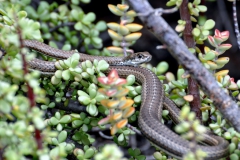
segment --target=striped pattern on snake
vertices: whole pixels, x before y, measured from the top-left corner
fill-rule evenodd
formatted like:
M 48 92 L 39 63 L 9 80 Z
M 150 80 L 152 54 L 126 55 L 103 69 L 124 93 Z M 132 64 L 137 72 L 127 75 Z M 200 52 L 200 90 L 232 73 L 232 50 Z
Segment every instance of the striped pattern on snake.
M 140 113 L 138 119 L 138 123 L 140 128 L 142 132 L 151 142 L 164 151 L 176 158 L 182 159 L 183 155 L 190 151 L 190 142 L 182 138 L 171 130 L 161 123 L 161 118 L 162 108 L 168 109 L 171 117 L 175 123 L 179 123 L 179 110 L 175 104 L 171 100 L 164 96 L 164 92 L 162 84 L 154 73 L 147 69 L 142 67 L 136 67 L 136 65 L 145 61 L 149 61 L 151 57 L 148 53 L 144 52 L 143 53 L 137 54 L 132 54 L 130 58 L 109 57 L 93 56 L 87 55 L 80 53 L 82 60 L 89 60 L 93 61 L 95 59 L 99 60 L 103 59 L 107 61 L 110 65 L 108 72 L 113 69 L 116 69 L 121 77 L 125 77 L 131 74 L 135 76 L 137 81 L 142 84 L 142 103 L 140 109 Z M 226 140 L 221 137 L 215 135 L 209 131 L 207 134 L 204 134 L 205 141 L 203 142 L 211 146 L 196 145 L 201 149 L 208 154 L 205 159 L 210 160 L 219 159 L 225 157 L 229 154 L 229 144 Z M 65 59 L 71 56 L 71 55 L 77 51 L 64 51 L 53 48 L 45 44 L 35 41 L 24 41 L 24 45 L 29 48 L 33 49 L 50 56 L 61 59 Z M 52 73 L 53 74 L 56 69 L 53 62 L 48 62 L 40 60 L 35 59 L 27 63 L 31 68 L 39 70 L 42 72 Z M 128 61 L 125 64 L 124 60 Z

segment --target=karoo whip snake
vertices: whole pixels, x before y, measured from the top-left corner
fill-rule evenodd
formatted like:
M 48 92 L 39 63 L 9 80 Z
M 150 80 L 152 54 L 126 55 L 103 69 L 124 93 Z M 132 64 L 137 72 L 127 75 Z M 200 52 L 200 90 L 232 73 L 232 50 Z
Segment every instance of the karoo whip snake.
M 117 57 L 112 57 L 92 56 L 80 53 L 81 61 L 88 60 L 92 61 L 95 59 L 99 60 L 103 59 L 107 61 L 110 65 L 108 72 L 113 69 L 116 69 L 121 77 L 125 77 L 131 74 L 135 76 L 137 81 L 142 84 L 142 102 L 138 119 L 138 123 L 140 128 L 142 132 L 151 142 L 164 151 L 176 158 L 182 159 L 183 155 L 190 151 L 190 141 L 185 140 L 161 123 L 162 108 L 169 110 L 170 116 L 175 123 L 179 123 L 179 110 L 176 106 L 171 100 L 164 96 L 164 92 L 162 84 L 154 73 L 147 69 L 142 67 L 135 67 L 139 63 L 146 62 L 151 59 L 151 55 L 146 52 L 142 52 L 138 53 L 130 54 L 130 57 L 123 58 Z M 229 154 L 229 144 L 226 140 L 221 137 L 211 134 L 213 133 L 208 132 L 207 134 L 204 134 L 204 142 L 211 146 L 196 145 L 201 149 L 208 154 L 205 159 L 219 159 L 225 157 Z M 23 42 L 25 47 L 32 49 L 52 57 L 59 59 L 66 59 L 77 51 L 65 51 L 53 48 L 43 43 L 31 40 L 24 40 Z M 28 62 L 30 68 L 39 70 L 42 72 L 50 73 L 54 74 L 56 70 L 54 62 L 49 62 L 37 59 L 34 59 Z

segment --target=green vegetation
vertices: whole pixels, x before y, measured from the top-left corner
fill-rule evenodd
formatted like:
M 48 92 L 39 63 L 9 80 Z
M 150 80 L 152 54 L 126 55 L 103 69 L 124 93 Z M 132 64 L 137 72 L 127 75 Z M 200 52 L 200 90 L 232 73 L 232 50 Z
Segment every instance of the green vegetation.
M 51 4 L 42 0 L 37 8 L 33 8 L 30 4 L 30 0 L 14 1 L 3 0 L 0 5 L 0 45 L 6 53 L 0 50 L 0 109 L 0 159 L 17 160 L 28 158 L 45 160 L 52 159 L 56 160 L 67 159 L 68 155 L 80 160 L 94 159 L 99 160 L 125 160 L 124 155 L 117 146 L 127 147 L 129 136 L 136 132 L 128 127 L 127 123 L 136 125 L 141 101 L 141 85 L 135 81 L 135 77 L 131 74 L 125 79 L 120 78 L 114 70 L 106 78 L 104 73 L 110 66 L 105 60 L 78 62 L 81 58 L 77 53 L 65 60 L 58 60 L 42 55 L 37 55 L 35 51 L 28 50 L 22 46 L 22 39 L 30 39 L 47 42 L 51 46 L 57 48 L 57 42 L 62 42 L 61 50 L 69 50 L 80 46 L 90 55 L 110 56 L 112 52 L 117 56 L 122 56 L 133 52 L 129 47 L 135 43 L 142 35 L 140 31 L 143 26 L 133 22 L 137 14 L 125 4 L 108 5 L 109 10 L 120 18 L 120 23 L 112 22 L 106 24 L 103 20 L 96 23 L 96 16 L 93 12 L 85 13 L 80 6 L 85 3 L 90 3 L 90 0 L 78 0 L 64 1 L 61 5 L 56 2 Z M 240 134 L 229 125 L 214 105 L 211 99 L 200 90 L 202 120 L 195 120 L 195 113 L 189 111 L 189 103 L 193 100 L 187 92 L 188 83 L 187 79 L 188 75 L 180 66 L 175 77 L 172 72 L 167 72 L 169 65 L 165 62 L 160 62 L 155 68 L 148 64 L 143 65 L 154 72 L 164 84 L 165 94 L 177 104 L 182 110 L 181 114 L 182 122 L 176 126 L 176 131 L 186 138 L 195 143 L 201 140 L 201 134 L 207 130 L 200 122 L 202 122 L 216 134 L 225 138 L 230 142 L 230 159 L 238 159 L 240 155 L 240 150 L 238 149 Z M 235 82 L 228 74 L 228 70 L 215 71 L 221 68 L 230 61 L 228 57 L 218 57 L 232 46 L 224 42 L 229 38 L 229 31 L 220 32 L 217 28 L 212 37 L 210 33 L 216 23 L 210 19 L 192 29 L 192 33 L 195 43 L 203 45 L 207 40 L 213 49 L 205 46 L 203 51 L 197 47 L 188 49 L 196 55 L 202 63 L 215 77 L 219 85 L 240 104 L 240 81 Z M 26 62 L 36 57 L 50 61 L 54 61 L 57 70 L 53 76 L 41 76 L 40 71 L 32 71 L 26 66 Z M 94 128 L 105 129 L 108 122 L 111 126 L 110 131 L 116 144 L 106 145 L 96 149 L 92 144 L 96 141 L 89 132 Z M 188 5 L 192 22 L 198 22 L 199 12 L 205 12 L 208 8 L 200 4 L 201 0 L 195 0 Z M 105 32 L 108 26 L 108 34 L 113 39 L 112 46 L 104 48 L 102 40 L 99 36 L 100 32 Z M 128 153 L 131 160 L 143 160 L 147 157 L 142 155 L 140 149 L 129 148 Z M 201 151 L 197 150 L 186 155 L 184 159 L 201 159 L 206 155 Z M 153 156 L 158 160 L 167 160 L 167 155 L 157 149 Z M 182 35 L 186 24 L 185 20 L 179 20 L 176 29 Z M 180 7 L 182 0 L 170 0 L 166 5 Z M 163 122 L 169 121 L 168 111 L 163 109 Z M 77 107 L 78 111 L 73 110 L 74 102 L 78 102 Z M 111 81 L 111 76 L 115 78 Z

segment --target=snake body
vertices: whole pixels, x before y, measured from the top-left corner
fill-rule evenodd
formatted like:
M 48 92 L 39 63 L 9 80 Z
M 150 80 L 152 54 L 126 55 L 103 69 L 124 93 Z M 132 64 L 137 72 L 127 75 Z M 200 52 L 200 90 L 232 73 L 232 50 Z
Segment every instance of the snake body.
M 162 109 L 163 107 L 169 110 L 170 115 L 174 122 L 179 123 L 179 110 L 176 106 L 171 100 L 164 96 L 164 92 L 162 84 L 154 73 L 147 69 L 142 67 L 128 66 L 122 66 L 120 61 L 127 60 L 122 58 L 116 57 L 111 57 L 93 56 L 82 54 L 80 52 L 82 61 L 87 59 L 92 61 L 95 59 L 99 60 L 103 59 L 107 61 L 110 65 L 108 72 L 113 69 L 117 70 L 120 76 L 125 77 L 131 74 L 135 76 L 137 81 L 142 84 L 142 103 L 140 109 L 140 113 L 138 119 L 138 123 L 140 128 L 142 132 L 151 142 L 164 151 L 176 158 L 182 159 L 183 155 L 190 151 L 191 151 L 191 143 L 178 135 L 172 131 L 163 124 L 161 122 Z M 204 134 L 204 142 L 211 146 L 198 145 L 196 146 L 208 154 L 205 159 L 211 160 L 218 159 L 225 157 L 229 154 L 228 148 L 229 144 L 226 140 L 221 137 L 211 134 L 213 133 L 208 132 L 207 134 Z M 65 59 L 71 56 L 71 55 L 77 51 L 66 51 L 55 49 L 43 43 L 35 41 L 29 40 L 24 40 L 24 46 L 38 51 L 50 56 L 61 59 Z M 34 69 L 37 69 L 43 72 L 47 72 L 52 73 L 56 70 L 54 62 L 48 62 L 40 60 L 35 59 L 29 62 L 29 66 Z M 142 55 L 147 62 L 149 54 L 143 52 Z M 133 58 L 139 55 L 133 54 L 132 60 L 141 59 L 142 57 Z

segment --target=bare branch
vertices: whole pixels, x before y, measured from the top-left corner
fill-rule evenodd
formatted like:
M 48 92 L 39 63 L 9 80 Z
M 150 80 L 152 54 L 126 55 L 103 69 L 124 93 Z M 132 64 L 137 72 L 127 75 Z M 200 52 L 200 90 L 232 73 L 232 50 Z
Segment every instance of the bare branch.
M 152 13 L 153 13 L 158 16 L 161 16 L 163 14 L 170 14 L 175 12 L 179 9 L 176 7 L 169 9 L 165 9 L 161 8 L 153 9 L 155 10 L 151 12 Z M 150 13 L 150 12 L 146 12 L 142 13 L 138 13 L 138 16 L 148 16 Z
M 232 7 L 233 11 L 233 15 L 234 25 L 236 36 L 239 49 L 240 49 L 240 36 L 238 23 L 237 14 L 236 5 L 236 1 L 233 1 L 233 7 L 232 5 L 233 9 Z
M 179 9 L 176 7 L 170 9 L 166 9 L 158 8 L 160 9 L 155 9 L 155 14 L 161 16 L 159 15 L 166 14 L 170 14 L 175 12 Z

